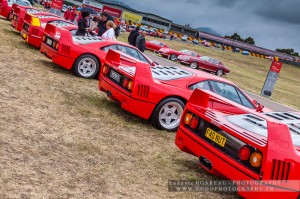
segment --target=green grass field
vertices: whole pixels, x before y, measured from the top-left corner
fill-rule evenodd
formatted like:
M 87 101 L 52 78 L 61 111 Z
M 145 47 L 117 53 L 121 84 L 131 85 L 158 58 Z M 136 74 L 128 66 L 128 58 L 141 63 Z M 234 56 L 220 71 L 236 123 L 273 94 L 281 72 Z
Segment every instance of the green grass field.
M 179 50 L 184 49 L 189 49 L 194 51 L 202 55 L 210 56 L 218 59 L 231 69 L 230 75 L 223 76 L 237 84 L 241 88 L 251 92 L 259 95 L 263 86 L 266 77 L 271 64 L 271 60 L 248 56 L 242 55 L 238 53 L 233 53 L 227 50 L 223 51 L 221 49 L 217 49 L 213 47 L 207 47 L 195 45 L 192 45 L 174 40 L 172 41 L 158 38 L 150 37 L 146 37 L 146 40 L 150 41 L 156 39 L 154 40 L 159 40 L 170 46 L 173 49 Z M 297 87 L 300 86 L 300 67 L 284 64 L 277 81 L 274 90 L 270 99 L 275 101 L 295 108 L 300 111 L 300 89 Z M 127 41 L 128 33 L 123 33 L 118 39 L 125 42 Z

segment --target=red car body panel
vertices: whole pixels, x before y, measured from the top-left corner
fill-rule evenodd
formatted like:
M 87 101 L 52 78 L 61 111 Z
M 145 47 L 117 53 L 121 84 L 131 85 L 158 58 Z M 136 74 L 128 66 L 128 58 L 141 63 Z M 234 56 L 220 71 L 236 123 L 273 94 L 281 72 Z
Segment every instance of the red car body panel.
M 277 113 L 274 113 L 273 117 L 268 116 L 270 113 L 265 114 L 259 113 L 228 100 L 209 91 L 203 91 L 196 88 L 186 105 L 176 137 L 175 143 L 180 150 L 193 155 L 199 158 L 199 165 L 210 173 L 218 176 L 227 178 L 234 181 L 254 181 L 258 182 L 265 180 L 276 180 L 276 186 L 272 187 L 275 192 L 258 192 L 242 191 L 238 192 L 242 197 L 249 198 L 295 198 L 299 197 L 300 189 L 299 184 L 300 176 L 300 160 L 299 156 L 300 147 L 293 144 L 288 126 L 275 119 Z M 258 152 L 262 154 L 261 166 L 257 168 L 250 166 L 248 160 L 242 160 L 232 154 L 237 153 L 233 147 L 235 143 L 238 146 L 250 146 L 254 150 L 250 153 Z M 209 127 L 226 138 L 226 142 L 221 147 L 206 136 Z M 199 118 L 198 126 L 189 126 L 184 117 L 188 113 L 192 114 L 194 118 Z M 248 130 L 241 126 L 248 120 L 242 119 L 240 125 L 236 119 L 237 124 L 232 123 L 232 118 L 239 119 L 239 117 L 243 118 L 245 116 L 250 119 Z M 224 104 L 229 104 L 236 110 L 234 114 L 226 109 L 222 108 Z M 267 132 L 267 137 L 263 135 L 251 132 L 256 128 Z M 298 123 L 300 119 L 300 114 L 291 116 L 291 112 L 287 116 L 294 119 L 298 116 Z M 265 184 L 260 185 L 264 190 L 268 190 L 269 186 Z M 251 118 L 256 118 L 260 122 L 252 123 Z M 291 192 L 286 192 L 286 190 L 294 190 Z M 241 184 L 237 187 L 243 188 Z M 259 124 L 265 121 L 264 125 Z M 231 153 L 228 152 L 230 147 Z
M 35 14 L 39 13 L 40 15 L 44 14 L 45 15 L 50 13 L 44 12 L 42 11 L 31 7 L 25 6 L 19 6 L 15 8 L 14 11 L 12 19 L 12 25 L 16 30 L 20 32 L 22 29 L 24 21 L 24 18 L 26 13 L 31 14 Z
M 31 45 L 32 45 L 38 48 L 40 47 L 46 24 L 49 22 L 56 21 L 64 21 L 64 22 L 72 24 L 72 23 L 65 20 L 56 15 L 52 14 L 49 13 L 45 15 L 44 13 L 38 13 L 36 14 L 25 14 L 23 26 L 21 31 L 21 35 L 24 40 Z
M 159 51 L 160 55 L 163 57 L 168 58 L 172 55 L 176 55 L 176 58 L 178 58 L 178 56 L 183 55 L 188 55 L 193 54 L 196 56 L 194 57 L 200 58 L 201 56 L 197 53 L 193 51 L 189 50 L 182 49 L 184 50 L 180 51 L 179 51 L 168 48 L 161 48 Z
M 109 69 L 120 75 L 123 78 L 130 78 L 133 82 L 133 86 L 132 93 L 122 87 L 121 83 L 116 83 L 113 79 L 101 70 L 99 80 L 99 90 L 108 93 L 108 97 L 117 102 L 120 103 L 122 108 L 136 115 L 145 119 L 149 119 L 158 103 L 167 98 L 174 97 L 182 100 L 186 102 L 193 91 L 188 87 L 191 85 L 206 80 L 211 79 L 232 84 L 228 80 L 196 70 L 181 67 L 155 66 L 151 67 L 147 64 L 143 64 L 133 59 L 132 63 L 127 66 L 123 62 L 120 56 L 125 56 L 121 52 L 109 50 L 105 62 Z M 159 74 L 164 69 L 168 70 L 170 68 L 175 71 L 170 73 L 166 72 L 162 72 L 162 75 L 169 75 L 171 76 L 178 73 L 176 70 L 184 71 L 185 74 L 191 74 L 182 78 L 168 79 L 160 79 Z M 126 72 L 126 70 L 131 70 L 134 72 Z
M 165 43 L 158 41 L 154 40 L 152 41 L 146 41 L 146 49 L 154 51 L 158 51 L 162 48 L 168 48 L 170 47 L 164 44 Z
M 77 29 L 77 26 L 66 29 L 65 27 L 61 28 L 55 26 L 48 23 L 45 30 L 45 37 L 50 39 L 59 43 L 58 50 L 55 49 L 48 45 L 47 45 L 46 41 L 42 41 L 40 52 L 48 58 L 52 60 L 52 62 L 68 70 L 71 70 L 77 58 L 84 54 L 90 54 L 96 56 L 100 62 L 100 66 L 103 63 L 107 52 L 100 49 L 103 47 L 114 45 L 120 45 L 136 49 L 137 51 L 139 50 L 135 48 L 128 44 L 118 41 L 113 40 L 109 40 L 98 37 L 81 37 L 84 39 L 94 39 L 96 40 L 86 43 L 82 42 L 73 40 L 73 36 L 70 30 Z M 151 63 L 154 64 L 149 58 L 145 57 L 146 60 Z M 55 35 L 59 35 L 59 39 L 55 39 Z
M 8 1 L 6 0 L 0 0 L 0 15 L 8 19 L 9 14 L 10 14 L 12 7 L 8 5 Z

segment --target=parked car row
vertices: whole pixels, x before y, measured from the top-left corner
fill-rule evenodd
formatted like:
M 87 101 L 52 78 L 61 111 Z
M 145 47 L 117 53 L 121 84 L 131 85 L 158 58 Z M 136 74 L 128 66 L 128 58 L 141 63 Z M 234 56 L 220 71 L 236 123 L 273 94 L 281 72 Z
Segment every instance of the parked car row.
M 218 176 L 226 177 L 231 180 L 245 180 L 257 182 L 263 180 L 274 180 L 279 181 L 275 188 L 277 193 L 263 192 L 259 193 L 239 190 L 239 194 L 244 197 L 264 198 L 277 197 L 282 193 L 282 197 L 299 197 L 299 185 L 291 182 L 300 179 L 300 163 L 299 159 L 300 151 L 300 113 L 292 112 L 270 112 L 250 97 L 233 83 L 219 76 L 229 73 L 229 69 L 216 59 L 198 54 L 189 50 L 176 51 L 161 42 L 155 41 L 147 42 L 147 48 L 157 51 L 163 56 L 177 60 L 191 67 L 175 66 L 165 66 L 159 65 L 150 59 L 136 48 L 128 44 L 118 41 L 106 39 L 96 36 L 74 36 L 77 26 L 57 16 L 27 7 L 19 7 L 19 11 L 15 12 L 12 23 L 17 31 L 21 31 L 21 37 L 30 45 L 40 48 L 40 52 L 59 66 L 72 71 L 76 75 L 83 78 L 99 78 L 98 85 L 99 91 L 106 93 L 108 98 L 119 103 L 123 109 L 151 122 L 156 128 L 168 131 L 177 131 L 175 143 L 179 149 L 198 158 L 200 166 L 208 172 Z M 217 76 L 199 70 L 195 68 L 199 68 L 215 72 Z M 261 184 L 261 187 L 266 188 L 269 184 Z M 20 24 L 23 29 L 19 30 Z
M 151 50 L 158 52 L 161 56 L 169 59 L 173 61 L 177 61 L 183 65 L 187 65 L 191 68 L 196 69 L 202 69 L 202 70 L 215 73 L 217 76 L 221 76 L 230 73 L 230 69 L 221 62 L 218 60 L 214 58 L 206 56 L 202 56 L 199 54 L 193 51 L 185 49 L 179 51 L 171 49 L 170 47 L 166 45 L 162 42 L 155 40 L 151 41 L 146 41 L 146 49 Z

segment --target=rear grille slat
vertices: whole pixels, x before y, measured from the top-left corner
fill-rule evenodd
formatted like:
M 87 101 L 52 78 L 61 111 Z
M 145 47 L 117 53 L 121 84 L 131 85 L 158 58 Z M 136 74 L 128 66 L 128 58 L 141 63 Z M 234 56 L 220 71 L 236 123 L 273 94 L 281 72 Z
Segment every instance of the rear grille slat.
M 290 164 L 292 163 L 280 160 L 273 159 L 272 162 L 272 169 L 271 180 L 276 180 L 287 181 L 289 177 Z
M 62 47 L 62 53 L 65 54 L 70 54 L 70 46 L 66 45 L 63 44 Z
M 145 98 L 148 98 L 149 90 L 149 86 L 144 85 L 140 84 L 138 84 L 138 96 Z

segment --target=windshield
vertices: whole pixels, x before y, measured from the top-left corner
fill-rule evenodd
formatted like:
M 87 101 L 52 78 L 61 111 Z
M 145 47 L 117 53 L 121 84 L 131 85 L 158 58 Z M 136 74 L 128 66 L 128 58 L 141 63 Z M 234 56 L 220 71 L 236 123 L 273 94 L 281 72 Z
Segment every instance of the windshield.
M 19 5 L 26 6 L 31 6 L 31 5 L 28 1 L 16 0 L 15 1 L 15 3 Z

